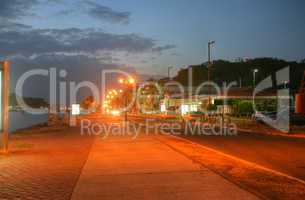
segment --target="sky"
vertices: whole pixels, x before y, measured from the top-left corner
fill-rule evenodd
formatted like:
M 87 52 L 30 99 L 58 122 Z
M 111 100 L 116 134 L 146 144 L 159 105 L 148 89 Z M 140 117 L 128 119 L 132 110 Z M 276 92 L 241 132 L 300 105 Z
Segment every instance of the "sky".
M 27 67 L 40 66 L 59 65 L 76 66 L 75 60 L 82 60 L 76 70 L 94 65 L 111 68 L 133 68 L 141 74 L 158 75 L 167 76 L 167 66 L 174 66 L 174 72 L 187 65 L 194 64 L 199 64 L 207 61 L 207 44 L 210 39 L 216 41 L 212 51 L 212 58 L 232 60 L 239 58 L 274 57 L 290 60 L 300 60 L 305 58 L 305 0 L 251 0 L 119 0 L 1 0 L 0 7 L 0 58 L 18 59 L 18 67 L 23 65 Z

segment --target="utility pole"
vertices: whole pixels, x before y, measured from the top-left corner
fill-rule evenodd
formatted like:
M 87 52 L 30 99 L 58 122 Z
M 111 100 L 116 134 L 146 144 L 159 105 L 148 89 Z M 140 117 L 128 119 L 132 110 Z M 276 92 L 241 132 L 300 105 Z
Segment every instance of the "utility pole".
M 212 66 L 211 59 L 211 49 L 212 45 L 216 42 L 214 41 L 209 41 L 208 44 L 208 80 L 210 83 L 211 79 L 211 64 Z M 208 104 L 212 103 L 211 102 L 211 86 L 209 85 L 208 89 L 208 93 L 209 97 L 208 100 Z
M 2 92 L 1 96 L 2 100 L 2 125 L 1 129 L 2 133 L 2 152 L 4 153 L 8 153 L 9 133 L 9 63 L 10 65 L 9 61 L 0 62 L 1 66 L 2 64 L 1 70 L 3 75 L 2 75 L 1 79 L 2 79 L 1 87 Z

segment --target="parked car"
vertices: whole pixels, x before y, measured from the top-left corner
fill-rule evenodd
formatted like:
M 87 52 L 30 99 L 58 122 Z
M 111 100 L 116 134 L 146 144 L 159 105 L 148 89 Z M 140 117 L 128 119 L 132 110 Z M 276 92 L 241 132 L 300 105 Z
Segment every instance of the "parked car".
M 266 118 L 268 118 L 274 120 L 275 120 L 277 116 L 277 112 L 255 112 L 253 115 L 253 119 L 259 122 L 264 122 Z

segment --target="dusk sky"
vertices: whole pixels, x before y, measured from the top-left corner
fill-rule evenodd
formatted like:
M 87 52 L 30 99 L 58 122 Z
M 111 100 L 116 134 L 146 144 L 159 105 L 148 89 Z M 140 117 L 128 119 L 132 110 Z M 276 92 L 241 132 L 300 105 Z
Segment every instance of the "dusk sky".
M 191 64 L 198 64 L 207 61 L 207 41 L 212 40 L 217 41 L 213 50 L 213 58 L 233 60 L 239 57 L 253 58 L 258 57 L 276 57 L 291 60 L 305 59 L 305 0 L 271 0 L 267 1 L 259 0 L 191 0 L 156 0 L 152 1 L 128 0 L 23 0 L 1 0 L 0 7 L 0 57 L 5 58 L 20 55 L 25 59 L 40 60 L 48 56 L 73 57 L 80 56 L 95 60 L 103 66 L 126 66 L 133 67 L 140 73 L 166 75 L 168 66 L 175 66 L 176 70 L 180 67 Z

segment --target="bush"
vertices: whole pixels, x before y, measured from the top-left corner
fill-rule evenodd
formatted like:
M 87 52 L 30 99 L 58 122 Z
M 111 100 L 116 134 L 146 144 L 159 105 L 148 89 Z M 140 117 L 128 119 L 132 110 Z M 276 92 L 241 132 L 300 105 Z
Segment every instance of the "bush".
M 242 115 L 248 115 L 253 114 L 254 110 L 253 109 L 253 103 L 248 101 L 243 101 L 239 103 L 238 106 L 238 113 Z
M 207 110 L 210 111 L 216 111 L 217 109 L 217 105 L 213 104 L 209 104 L 207 107 Z

